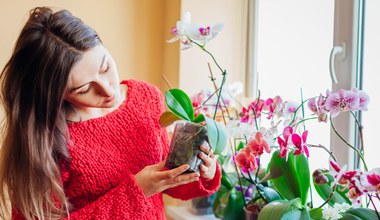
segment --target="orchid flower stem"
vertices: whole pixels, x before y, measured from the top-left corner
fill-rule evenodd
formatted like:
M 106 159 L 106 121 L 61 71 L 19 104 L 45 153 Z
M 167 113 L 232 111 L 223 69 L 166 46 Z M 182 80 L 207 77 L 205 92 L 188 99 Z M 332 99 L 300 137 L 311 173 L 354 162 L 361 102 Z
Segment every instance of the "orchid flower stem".
M 294 122 L 297 114 L 297 111 L 301 108 L 303 108 L 303 106 L 306 102 L 310 100 L 312 98 L 308 98 L 310 99 L 307 99 L 303 101 L 302 102 L 297 108 L 295 111 L 294 110 L 292 121 L 288 124 L 290 125 Z
M 379 220 L 380 220 L 380 216 L 377 210 L 376 206 L 373 201 L 371 196 L 369 195 L 368 197 L 374 208 L 376 214 Z
M 317 118 L 319 117 L 312 117 L 310 118 L 306 118 L 298 122 L 297 121 L 297 125 L 309 120 L 319 119 Z M 304 129 L 306 130 L 305 127 Z
M 324 203 L 319 206 L 318 208 L 321 208 L 329 202 L 332 198 L 334 194 L 337 187 L 337 184 L 335 184 L 332 189 L 332 191 L 329 196 L 324 202 Z
M 361 123 L 358 119 L 353 111 L 350 111 L 350 113 L 353 117 L 354 118 L 359 130 L 360 140 L 360 150 L 363 154 L 364 152 L 364 145 L 363 130 L 362 132 L 363 127 Z
M 320 148 L 324 149 L 327 153 L 329 153 L 331 157 L 332 157 L 335 162 L 337 162 L 336 158 L 333 154 L 333 152 L 328 150 L 325 146 L 321 145 L 317 145 L 307 144 L 308 147 Z
M 259 130 L 257 120 L 257 116 L 255 107 L 257 106 L 260 100 L 260 94 L 258 98 L 257 97 L 257 101 L 255 105 L 255 106 L 252 107 L 252 105 L 249 106 L 252 108 L 254 114 L 255 124 L 256 130 Z
M 214 87 L 215 91 L 219 98 L 218 88 L 215 82 L 212 70 L 210 65 L 208 62 L 209 73 L 210 71 L 210 77 L 212 80 Z M 225 126 L 227 124 L 224 116 L 224 112 L 222 107 L 220 107 L 221 111 L 221 112 Z M 224 108 L 226 109 L 226 111 L 228 118 L 230 118 L 229 111 L 228 113 L 228 108 Z M 222 96 L 220 96 L 223 103 L 223 106 L 226 106 L 224 100 Z M 214 108 L 218 108 L 220 106 L 218 105 Z
M 336 129 L 332 121 L 331 116 L 330 117 L 330 121 L 331 127 L 332 127 L 334 131 L 337 135 L 345 144 L 356 152 L 362 161 L 365 171 L 368 171 L 367 165 L 361 152 L 356 148 L 346 141 L 339 133 Z
M 260 197 L 261 198 L 266 202 L 264 203 L 268 203 L 268 200 L 262 195 L 261 191 L 262 190 L 258 187 L 257 182 L 255 182 L 250 174 L 249 170 L 248 172 L 248 174 L 250 181 L 251 179 L 251 183 L 255 185 L 256 190 L 257 190 Z M 258 167 L 257 169 L 259 169 Z
M 200 45 L 200 44 L 190 39 L 189 40 L 200 48 L 208 54 L 209 54 L 218 68 L 222 73 L 222 77 L 223 76 L 221 84 L 219 88 L 218 96 L 216 104 L 217 108 L 216 106 L 213 119 L 215 120 L 215 119 L 217 112 L 220 100 L 221 99 L 222 89 L 225 83 L 226 79 L 226 75 L 227 75 L 226 71 L 222 69 L 218 63 L 215 58 L 204 46 L 205 45 Z

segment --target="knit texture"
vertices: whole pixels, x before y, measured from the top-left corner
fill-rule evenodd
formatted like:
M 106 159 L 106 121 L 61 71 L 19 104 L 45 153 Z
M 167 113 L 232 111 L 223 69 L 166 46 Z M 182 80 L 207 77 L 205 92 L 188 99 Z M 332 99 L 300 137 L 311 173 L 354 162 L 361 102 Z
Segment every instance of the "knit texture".
M 166 158 L 169 146 L 168 135 L 165 129 L 160 126 L 159 117 L 165 109 L 162 93 L 154 86 L 145 82 L 133 80 L 120 82 L 128 86 L 127 98 L 118 109 L 102 117 L 92 119 L 81 122 L 68 124 L 70 137 L 69 149 L 71 161 L 67 170 L 62 170 L 62 178 L 66 195 L 74 208 L 70 214 L 70 219 L 145 219 L 154 220 L 165 219 L 162 193 L 146 198 L 134 179 L 134 175 L 148 165 L 152 165 L 160 162 Z M 197 197 L 210 195 L 216 191 L 220 185 L 221 173 L 218 167 L 214 180 L 209 181 L 199 180 L 199 181 L 172 188 L 163 192 L 173 197 L 185 200 Z

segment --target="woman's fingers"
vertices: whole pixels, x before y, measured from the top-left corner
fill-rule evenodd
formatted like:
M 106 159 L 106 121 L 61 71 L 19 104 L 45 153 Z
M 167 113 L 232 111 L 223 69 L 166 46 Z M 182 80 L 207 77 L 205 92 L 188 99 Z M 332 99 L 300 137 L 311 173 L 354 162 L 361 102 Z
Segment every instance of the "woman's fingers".
M 196 181 L 198 181 L 200 176 L 201 175 L 197 172 L 194 173 L 184 174 L 182 174 L 177 176 L 173 178 L 169 179 L 165 181 L 166 183 L 166 188 L 170 188 L 181 185 Z
M 187 170 L 189 169 L 189 165 L 187 163 L 176 168 L 170 170 L 162 171 L 158 174 L 158 178 L 161 180 L 166 179 L 170 179 L 175 177 L 181 174 Z

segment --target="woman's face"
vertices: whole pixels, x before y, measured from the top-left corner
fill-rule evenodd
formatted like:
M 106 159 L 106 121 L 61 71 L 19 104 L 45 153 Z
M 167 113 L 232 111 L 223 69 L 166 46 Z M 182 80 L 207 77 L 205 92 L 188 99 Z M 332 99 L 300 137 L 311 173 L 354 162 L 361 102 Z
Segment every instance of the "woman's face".
M 79 109 L 94 108 L 109 108 L 113 107 L 119 102 L 121 98 L 119 86 L 119 77 L 114 60 L 104 46 L 101 44 L 85 52 L 82 57 L 72 68 L 70 72 L 67 92 L 64 99 L 69 102 Z

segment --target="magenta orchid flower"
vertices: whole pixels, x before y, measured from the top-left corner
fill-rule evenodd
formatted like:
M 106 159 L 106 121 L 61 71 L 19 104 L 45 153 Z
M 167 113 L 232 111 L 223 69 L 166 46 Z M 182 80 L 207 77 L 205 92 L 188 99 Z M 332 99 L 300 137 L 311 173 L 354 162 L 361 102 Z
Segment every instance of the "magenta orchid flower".
M 277 141 L 280 147 L 280 152 L 279 157 L 282 158 L 286 157 L 286 161 L 287 160 L 289 151 L 288 144 L 289 137 L 293 134 L 293 128 L 289 126 L 287 127 L 285 127 L 283 131 L 283 135 L 284 139 L 283 139 L 280 137 L 278 137 Z
M 302 153 L 305 153 L 306 156 L 309 157 L 309 153 L 308 148 L 306 144 L 307 137 L 308 133 L 308 131 L 304 131 L 302 134 L 302 139 L 300 135 L 296 134 L 292 134 L 292 142 L 297 149 L 295 150 L 294 155 L 298 155 Z

